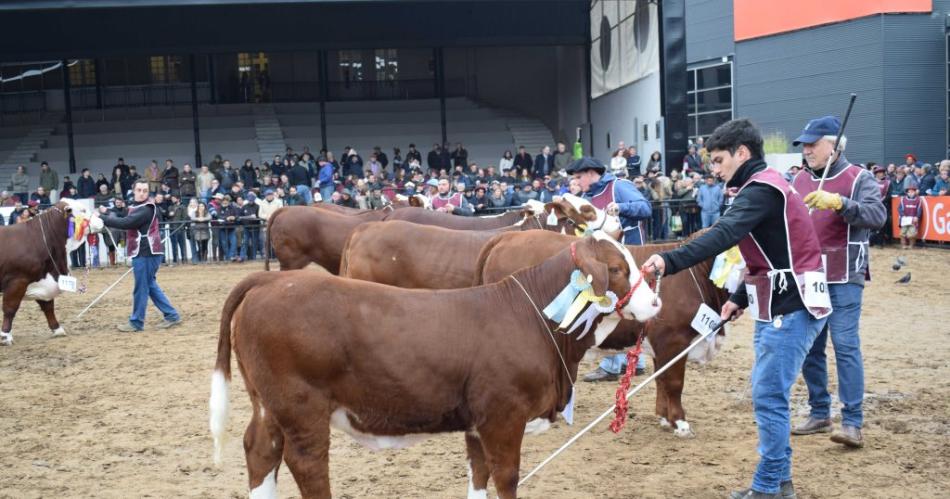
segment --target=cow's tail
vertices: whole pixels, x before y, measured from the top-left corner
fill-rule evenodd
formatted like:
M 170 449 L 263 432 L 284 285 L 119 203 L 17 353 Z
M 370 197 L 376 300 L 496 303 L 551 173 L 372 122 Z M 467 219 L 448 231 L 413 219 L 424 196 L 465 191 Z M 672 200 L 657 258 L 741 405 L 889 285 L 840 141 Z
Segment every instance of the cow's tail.
M 211 379 L 211 389 L 209 401 L 209 426 L 214 442 L 214 461 L 217 466 L 221 464 L 222 451 L 226 435 L 225 433 L 229 410 L 229 386 L 231 378 L 231 323 L 234 312 L 243 300 L 246 293 L 260 280 L 250 277 L 241 281 L 232 291 L 228 297 L 222 311 L 219 328 L 219 337 L 215 367 Z
M 508 233 L 499 233 L 482 246 L 477 261 L 472 286 L 480 286 L 485 284 L 483 277 L 484 269 L 487 264 L 493 250 L 504 237 Z

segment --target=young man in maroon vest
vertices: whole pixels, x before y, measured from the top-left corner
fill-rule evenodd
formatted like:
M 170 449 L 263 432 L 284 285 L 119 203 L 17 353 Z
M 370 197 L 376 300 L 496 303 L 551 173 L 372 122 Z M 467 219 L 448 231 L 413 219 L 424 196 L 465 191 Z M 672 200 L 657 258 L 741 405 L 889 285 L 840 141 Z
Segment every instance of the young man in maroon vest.
M 437 186 L 437 192 L 429 199 L 432 205 L 432 209 L 440 212 L 464 216 L 470 216 L 474 214 L 474 209 L 464 197 L 462 192 L 456 191 L 452 191 L 450 182 L 447 178 L 438 179 Z
M 837 152 L 834 145 L 840 128 L 840 120 L 832 115 L 809 121 L 802 133 L 793 144 L 802 145 L 804 157 L 808 165 L 794 178 L 793 185 L 810 209 L 810 216 L 820 242 L 833 312 L 829 317 L 826 326 L 818 336 L 804 362 L 802 372 L 809 391 L 810 417 L 794 428 L 791 434 L 802 435 L 832 432 L 830 415 L 831 397 L 828 390 L 827 362 L 825 353 L 828 336 L 831 336 L 837 366 L 839 398 L 842 404 L 842 428 L 831 435 L 832 441 L 856 448 L 864 446 L 861 431 L 863 420 L 864 370 L 860 347 L 859 326 L 864 285 L 869 278 L 869 242 L 871 231 L 879 229 L 885 223 L 886 215 L 877 181 L 867 170 L 848 161 L 843 153 L 848 139 L 842 135 Z M 830 157 L 831 163 L 821 190 L 817 190 Z
M 161 264 L 163 245 L 159 232 L 157 207 L 149 197 L 149 182 L 142 178 L 133 184 L 134 203 L 128 208 L 128 213 L 125 217 L 109 212 L 104 206 L 100 208 L 104 225 L 110 228 L 126 230 L 127 256 L 132 258 L 133 273 L 135 282 L 133 292 L 133 310 L 128 322 L 119 325 L 118 329 L 123 332 L 137 332 L 143 330 L 147 303 L 149 297 L 164 315 L 164 321 L 157 327 L 165 329 L 181 324 L 180 316 L 157 283 L 156 274 Z
M 736 319 L 746 307 L 755 321 L 754 353 L 755 359 L 751 377 L 753 404 L 759 436 L 759 461 L 750 488 L 732 493 L 731 498 L 770 498 L 795 497 L 791 479 L 790 412 L 790 390 L 798 375 L 805 357 L 830 312 L 818 238 L 808 217 L 807 207 L 778 171 L 768 167 L 764 161 L 763 141 L 759 132 L 747 119 L 729 121 L 717 128 L 706 142 L 713 172 L 738 191 L 731 206 L 705 234 L 676 249 L 651 257 L 644 263 L 643 272 L 673 274 L 719 254 L 737 244 L 748 268 L 746 279 L 721 309 L 722 320 Z
M 918 232 L 919 222 L 924 213 L 921 199 L 918 195 L 918 185 L 911 181 L 905 189 L 905 194 L 900 198 L 898 208 L 898 213 L 900 217 L 900 232 L 902 249 L 909 250 L 914 248 Z

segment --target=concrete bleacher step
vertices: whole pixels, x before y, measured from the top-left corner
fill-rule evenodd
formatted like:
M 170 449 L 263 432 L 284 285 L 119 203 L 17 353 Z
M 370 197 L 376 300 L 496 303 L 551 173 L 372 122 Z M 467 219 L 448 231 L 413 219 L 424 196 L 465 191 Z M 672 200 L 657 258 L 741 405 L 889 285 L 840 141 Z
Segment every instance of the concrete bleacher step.
M 0 166 L 0 179 L 9 179 L 10 175 L 15 172 L 18 165 L 25 165 L 34 162 L 37 158 L 38 153 L 47 146 L 49 139 L 55 131 L 55 127 L 48 124 L 43 124 L 32 127 L 30 130 L 17 144 L 15 148 L 9 153 Z M 0 182 L 5 182 L 5 180 L 0 180 Z
M 255 136 L 256 141 L 261 164 L 266 161 L 269 162 L 277 155 L 284 156 L 287 146 L 284 134 L 274 105 L 256 105 L 253 109 Z

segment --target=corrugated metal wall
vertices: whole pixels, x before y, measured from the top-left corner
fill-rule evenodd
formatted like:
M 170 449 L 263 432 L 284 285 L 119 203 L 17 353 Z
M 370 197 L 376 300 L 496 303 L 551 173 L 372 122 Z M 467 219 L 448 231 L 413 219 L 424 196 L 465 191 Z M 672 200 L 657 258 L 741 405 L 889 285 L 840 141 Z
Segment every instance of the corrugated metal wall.
M 750 117 L 766 132 L 781 132 L 790 140 L 794 139 L 809 119 L 830 114 L 843 115 L 851 91 L 859 95 L 847 130 L 849 158 L 855 162 L 881 161 L 884 156 L 884 68 L 882 22 L 881 15 L 858 20 L 746 41 L 736 44 L 735 105 L 736 117 Z
M 946 158 L 946 91 L 945 22 L 946 10 L 931 15 L 883 15 L 884 67 L 884 130 L 883 141 L 885 162 L 900 163 L 902 156 L 908 152 L 914 152 L 921 161 L 932 163 Z M 950 2 L 939 2 L 935 2 L 935 8 L 942 3 L 945 10 L 950 6 Z
M 734 52 L 733 0 L 687 0 L 686 4 L 687 54 L 687 61 L 690 63 L 706 61 L 730 55 Z

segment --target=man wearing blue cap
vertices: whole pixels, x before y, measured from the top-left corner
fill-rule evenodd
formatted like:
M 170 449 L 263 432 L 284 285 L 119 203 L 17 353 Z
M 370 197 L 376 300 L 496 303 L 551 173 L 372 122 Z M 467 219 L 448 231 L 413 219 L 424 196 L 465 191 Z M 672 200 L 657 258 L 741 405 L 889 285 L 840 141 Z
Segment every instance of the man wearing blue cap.
M 588 200 L 597 208 L 619 216 L 623 230 L 623 234 L 620 243 L 640 246 L 644 243 L 639 222 L 652 217 L 652 211 L 649 203 L 633 183 L 625 179 L 619 179 L 612 173 L 607 173 L 605 165 L 595 158 L 582 156 L 566 169 L 566 173 L 578 181 L 582 190 L 582 197 Z M 596 370 L 584 376 L 583 380 L 589 382 L 614 381 L 626 370 L 626 354 L 622 353 L 604 358 Z M 641 356 L 636 371 L 637 375 L 645 371 L 645 356 Z
M 859 323 L 864 285 L 869 278 L 869 239 L 871 231 L 878 230 L 886 221 L 886 211 L 880 200 L 880 190 L 874 177 L 866 170 L 849 162 L 843 153 L 848 139 L 842 135 L 837 152 L 833 148 L 840 129 L 840 120 L 832 115 L 810 120 L 793 144 L 802 146 L 807 166 L 794 177 L 793 186 L 804 198 L 804 202 L 811 208 L 810 217 L 819 239 L 833 311 L 829 317 L 826 325 L 817 337 L 804 361 L 802 370 L 809 392 L 810 415 L 808 420 L 792 429 L 793 436 L 832 432 L 826 356 L 826 343 L 830 334 L 835 353 L 840 399 L 843 405 L 841 429 L 832 433 L 831 440 L 857 449 L 863 446 L 861 430 L 863 420 L 862 403 L 864 392 L 864 374 L 859 333 Z M 825 182 L 819 191 L 819 185 L 826 166 Z

